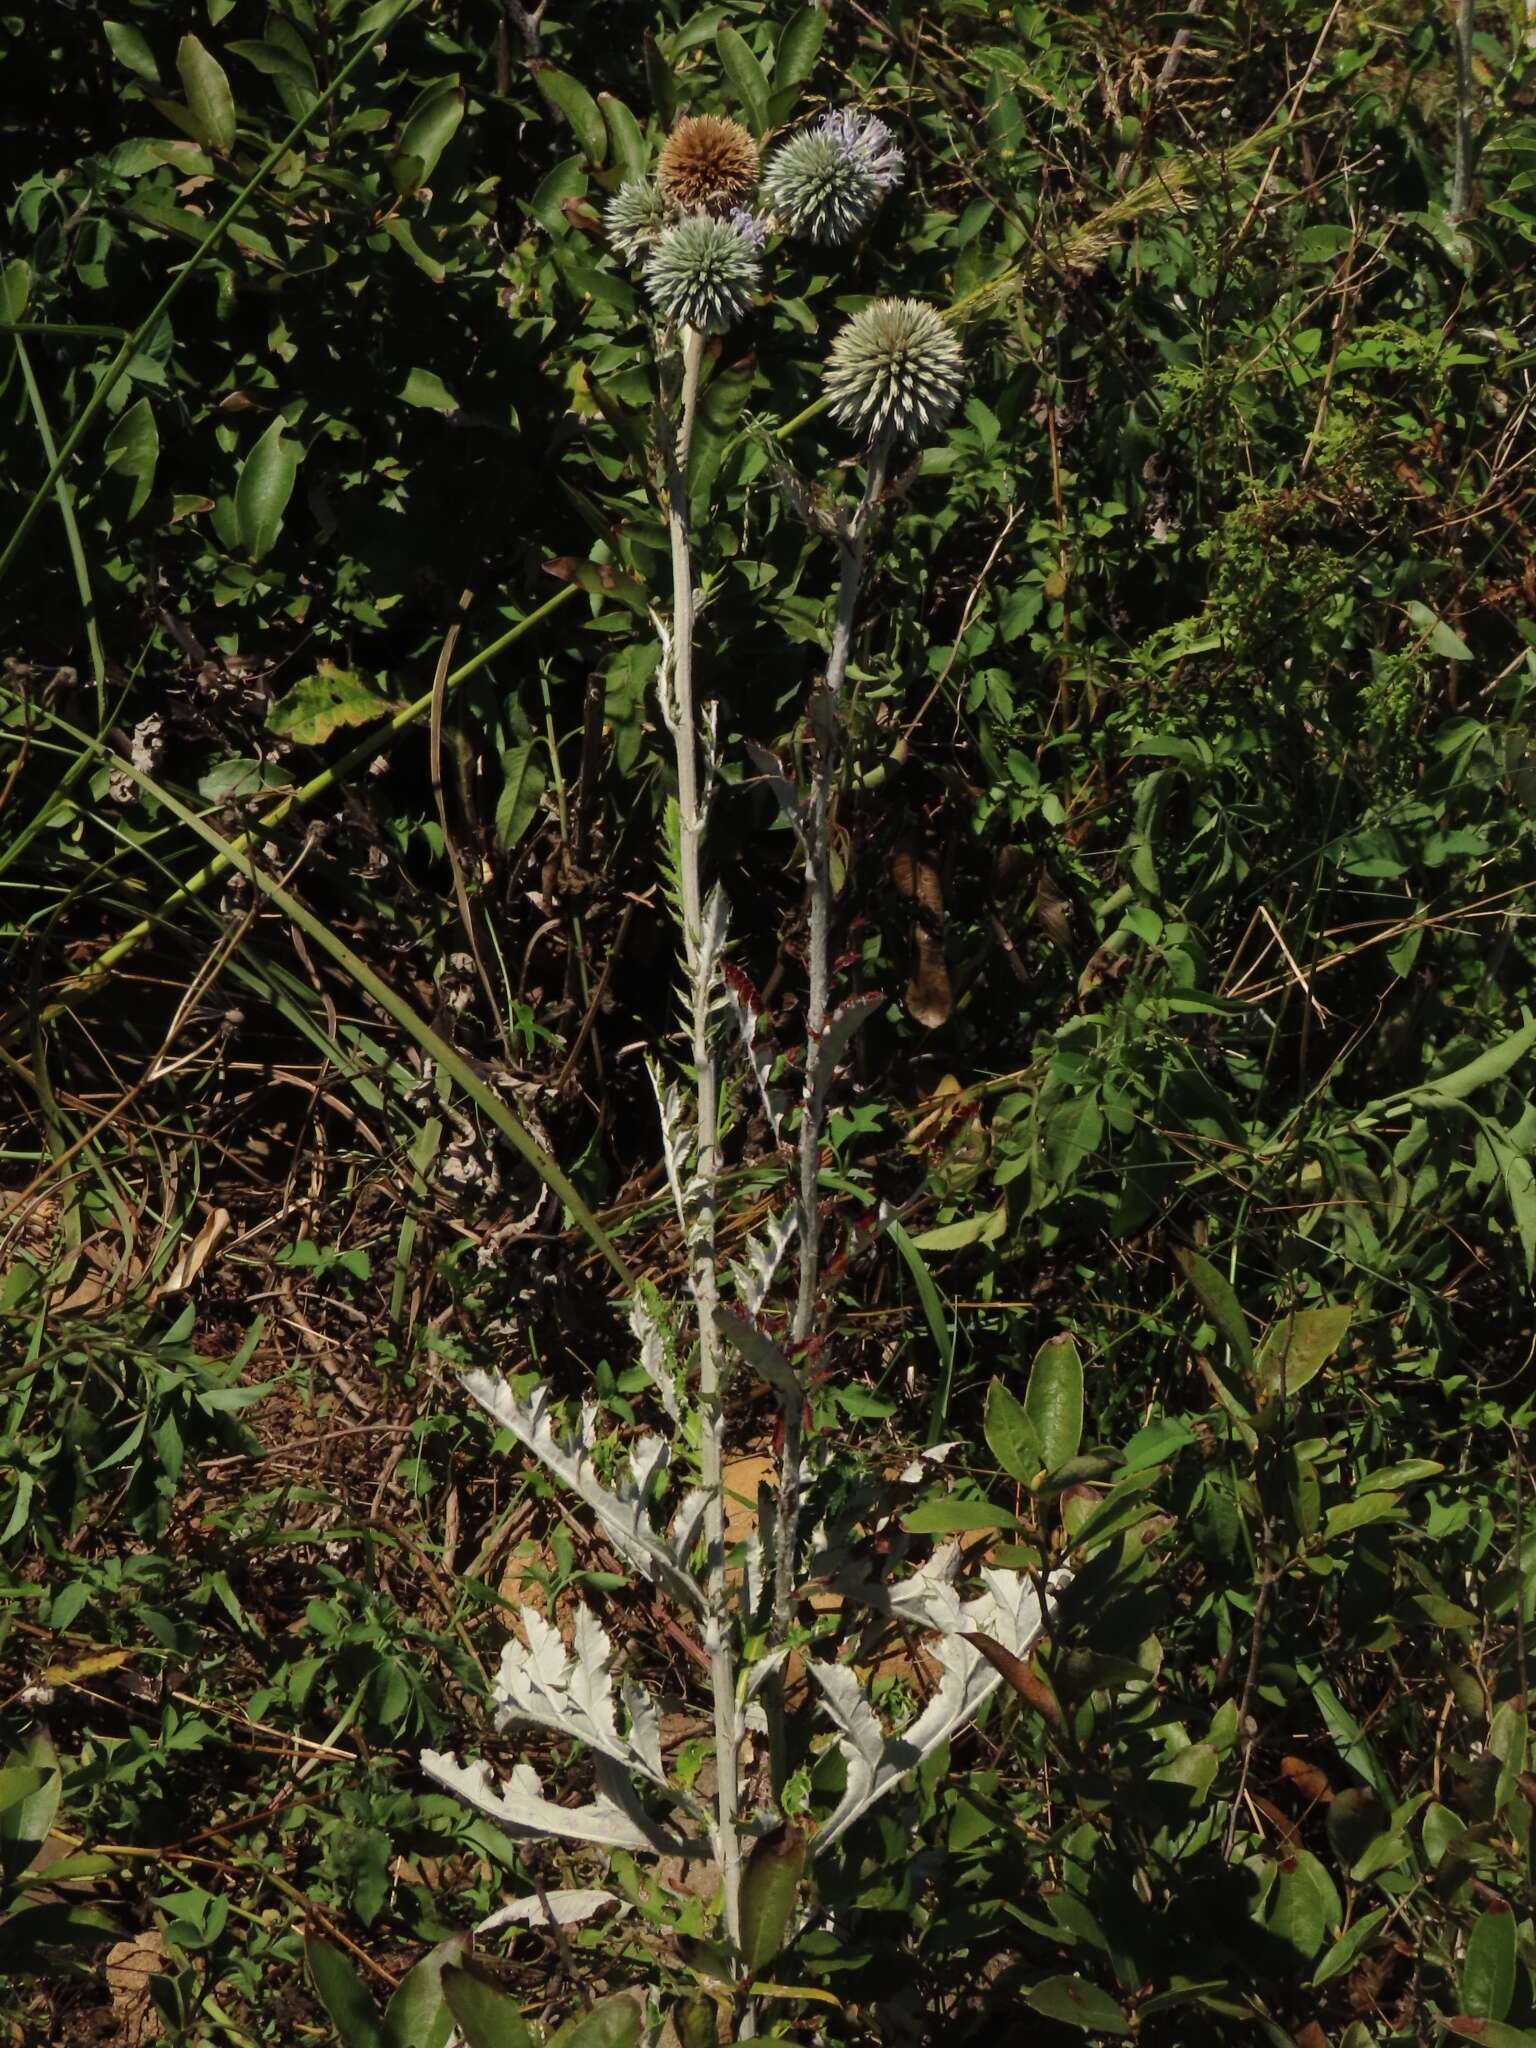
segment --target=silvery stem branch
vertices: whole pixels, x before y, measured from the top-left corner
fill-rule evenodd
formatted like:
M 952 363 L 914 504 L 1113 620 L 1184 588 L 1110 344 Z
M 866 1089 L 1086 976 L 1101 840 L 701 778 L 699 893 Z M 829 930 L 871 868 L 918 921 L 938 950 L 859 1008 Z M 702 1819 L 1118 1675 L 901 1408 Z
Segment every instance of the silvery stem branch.
M 682 339 L 682 388 L 676 433 L 663 434 L 666 508 L 673 580 L 669 723 L 674 737 L 678 785 L 680 881 L 697 1114 L 697 1155 L 689 1190 L 693 1206 L 687 1220 L 690 1289 L 697 1317 L 701 1478 L 706 1497 L 705 1648 L 710 1660 L 717 1757 L 717 1826 L 727 1930 L 733 1942 L 739 1939 L 740 1852 L 737 1826 L 739 1726 L 725 1569 L 724 1500 L 717 1248 L 719 1078 L 711 1030 L 712 995 L 722 937 L 712 926 L 703 891 L 703 841 L 710 792 L 700 774 L 700 738 L 693 682 L 694 578 L 689 529 L 688 471 L 704 344 L 702 331 L 685 326 Z
M 1455 22 L 1457 66 L 1457 115 L 1452 190 L 1448 211 L 1452 222 L 1460 222 L 1471 210 L 1472 184 L 1475 151 L 1474 126 L 1476 81 L 1474 68 L 1476 15 L 1475 0 L 1458 0 Z
M 884 485 L 890 448 L 890 436 L 881 432 L 868 450 L 864 491 L 851 519 L 840 523 L 837 534 L 840 562 L 836 612 L 827 669 L 810 708 L 814 765 L 804 836 L 809 905 L 805 1086 L 798 1137 L 798 1284 L 792 1334 L 797 1360 L 814 1332 L 820 1271 L 819 1159 L 825 1119 L 825 1089 L 815 1052 L 827 1026 L 830 976 L 831 870 L 830 852 L 831 800 L 837 774 L 843 704 L 857 605 L 864 573 L 871 522 Z M 781 1637 L 788 1626 L 796 1580 L 803 1397 L 786 1394 L 775 1548 L 774 1628 Z

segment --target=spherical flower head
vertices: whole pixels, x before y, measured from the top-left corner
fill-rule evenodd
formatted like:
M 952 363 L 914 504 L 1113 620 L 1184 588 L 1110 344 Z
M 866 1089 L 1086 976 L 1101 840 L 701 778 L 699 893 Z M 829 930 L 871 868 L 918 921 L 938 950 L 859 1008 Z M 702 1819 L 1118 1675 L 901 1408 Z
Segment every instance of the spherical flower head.
M 746 313 L 759 285 L 760 263 L 756 247 L 732 222 L 701 213 L 688 216 L 662 233 L 645 268 L 645 284 L 656 307 L 669 321 L 704 331 L 721 331 Z
M 605 209 L 604 222 L 609 240 L 626 259 L 633 261 L 661 235 L 671 219 L 671 209 L 655 185 L 646 178 L 633 178 L 625 181 Z
M 946 422 L 959 400 L 964 386 L 963 356 L 957 341 L 933 308 L 910 299 L 880 299 L 859 312 L 840 330 L 830 350 L 825 379 L 834 418 L 870 441 L 889 433 L 914 443 L 928 437 Z
M 789 230 L 819 243 L 847 242 L 873 216 L 885 192 L 900 180 L 902 159 L 882 121 L 849 111 L 825 115 L 816 126 L 790 139 L 772 157 L 764 177 L 764 192 L 773 211 Z
M 750 199 L 758 181 L 759 155 L 751 135 L 737 123 L 713 115 L 684 117 L 673 130 L 660 154 L 656 178 L 663 196 L 681 211 L 726 213 Z

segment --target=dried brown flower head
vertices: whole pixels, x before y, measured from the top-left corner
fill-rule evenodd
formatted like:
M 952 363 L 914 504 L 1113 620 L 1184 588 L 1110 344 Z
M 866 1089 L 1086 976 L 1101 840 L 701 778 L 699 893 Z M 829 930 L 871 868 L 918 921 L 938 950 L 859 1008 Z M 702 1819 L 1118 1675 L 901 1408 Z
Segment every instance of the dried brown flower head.
M 750 135 L 739 124 L 713 115 L 683 117 L 661 150 L 656 180 L 665 198 L 685 212 L 704 210 L 722 212 L 744 205 L 756 189 L 759 165 L 757 149 Z

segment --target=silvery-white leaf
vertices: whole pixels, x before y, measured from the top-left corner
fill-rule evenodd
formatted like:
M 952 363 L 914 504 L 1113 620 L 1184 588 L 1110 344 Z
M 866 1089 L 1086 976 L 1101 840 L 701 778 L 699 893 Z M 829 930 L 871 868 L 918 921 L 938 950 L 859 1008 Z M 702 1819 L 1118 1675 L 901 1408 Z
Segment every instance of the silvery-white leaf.
M 713 983 L 724 946 L 728 922 L 728 904 L 723 891 L 717 882 L 710 890 L 704 906 L 698 964 L 699 975 L 706 985 Z
M 513 1833 L 525 1837 L 554 1837 L 641 1852 L 675 1853 L 676 1844 L 645 1817 L 638 1819 L 617 1802 L 603 1796 L 581 1807 L 563 1807 L 544 1797 L 535 1773 L 521 1765 L 499 1786 L 484 1761 L 465 1766 L 444 1753 L 424 1751 L 420 1759 L 424 1771 L 431 1778 Z
M 638 1289 L 630 1296 L 629 1309 L 630 1326 L 638 1344 L 640 1363 L 656 1390 L 665 1412 L 675 1423 L 681 1420 L 676 1388 L 668 1363 L 668 1350 L 664 1331 L 653 1306 L 642 1289 Z
M 745 1695 L 747 1701 L 753 1701 L 762 1687 L 773 1674 L 779 1670 L 789 1655 L 789 1646 L 782 1645 L 767 1653 L 753 1664 L 748 1674 Z M 761 1714 L 761 1709 L 755 1707 L 744 1718 L 744 1725 L 755 1730 L 757 1726 L 752 1714 Z
M 795 1236 L 798 1224 L 797 1212 L 791 1209 L 770 1218 L 761 1233 L 749 1237 L 745 1243 L 746 1264 L 733 1263 L 731 1269 L 734 1284 L 746 1315 L 751 1319 L 757 1315 L 766 1300 L 789 1245 Z
M 680 1225 L 686 1231 L 688 1211 L 685 1203 L 684 1184 L 689 1172 L 693 1146 L 693 1134 L 687 1120 L 676 1084 L 665 1081 L 656 1062 L 647 1057 L 646 1066 L 657 1098 L 665 1167 Z
M 686 1561 L 697 1540 L 699 1528 L 709 1497 L 703 1488 L 692 1488 L 684 1497 L 677 1510 L 669 1529 L 669 1540 L 677 1556 Z
M 596 1439 L 594 1409 L 585 1408 L 578 1437 L 566 1442 L 556 1438 L 552 1422 L 553 1404 L 548 1388 L 539 1384 L 526 1402 L 519 1400 L 508 1382 L 476 1369 L 461 1375 L 466 1390 L 568 1488 L 592 1508 L 615 1547 L 648 1577 L 655 1576 L 676 1596 L 702 1612 L 704 1595 L 668 1541 L 651 1526 L 647 1496 L 650 1481 L 667 1461 L 667 1445 L 658 1437 L 642 1436 L 631 1449 L 631 1484 L 612 1491 L 599 1480 L 591 1455 Z
M 659 1712 L 650 1697 L 638 1683 L 627 1677 L 620 1682 L 620 1693 L 630 1720 L 628 1747 L 631 1754 L 640 1760 L 640 1768 L 656 1782 L 667 1782 L 660 1747 L 661 1722 Z
M 933 1750 L 969 1726 L 1002 1678 L 963 1633 L 980 1632 L 994 1637 L 1017 1656 L 1024 1657 L 1046 1623 L 1035 1584 L 1022 1573 L 984 1570 L 981 1597 L 964 1603 L 948 1582 L 934 1582 L 903 1599 L 904 1586 L 891 1590 L 889 1611 L 957 1618 L 958 1627 L 942 1631 L 928 1648 L 944 1675 L 918 1719 L 898 1737 L 885 1738 L 877 1718 L 854 1673 L 846 1666 L 809 1666 L 843 1739 L 838 1744 L 847 1766 L 846 1789 L 834 1813 L 816 1835 L 812 1854 L 820 1854 L 885 1793 L 903 1781 Z M 1071 1573 L 1057 1572 L 1049 1581 L 1049 1593 L 1066 1583 Z
M 534 1927 L 581 1925 L 609 1905 L 621 1905 L 621 1917 L 629 1911 L 628 1902 L 620 1902 L 615 1894 L 601 1889 L 556 1889 L 518 1899 L 500 1908 L 475 1927 L 476 1936 L 484 1935 L 509 1925 L 526 1925 Z
M 717 1326 L 743 1360 L 766 1381 L 784 1394 L 795 1397 L 802 1392 L 798 1376 L 789 1360 L 774 1341 L 754 1325 L 721 1307 L 716 1313 Z

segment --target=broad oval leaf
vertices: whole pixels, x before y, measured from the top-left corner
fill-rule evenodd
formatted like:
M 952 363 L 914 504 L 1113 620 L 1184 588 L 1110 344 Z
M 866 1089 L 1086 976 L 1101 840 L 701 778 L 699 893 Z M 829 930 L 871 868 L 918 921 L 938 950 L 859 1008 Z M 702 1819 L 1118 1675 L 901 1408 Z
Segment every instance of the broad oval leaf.
M 1460 2003 L 1467 2015 L 1502 2021 L 1507 2017 L 1515 1991 L 1517 1917 L 1507 1904 L 1499 1902 L 1482 1913 L 1469 1934 L 1460 1975 Z
M 188 34 L 183 37 L 178 49 L 177 65 L 194 131 L 204 146 L 225 153 L 232 147 L 236 136 L 236 109 L 228 77 L 222 67 L 196 36 Z
M 1022 1486 L 1028 1487 L 1039 1477 L 1047 1462 L 1038 1436 L 1026 1410 L 998 1379 L 994 1378 L 988 1388 L 984 1418 L 984 1435 L 988 1446 L 1001 1469 Z
M 526 739 L 502 753 L 503 784 L 495 806 L 494 827 L 497 842 L 504 852 L 514 851 L 536 817 L 548 781 L 540 757 L 541 743 Z
M 1026 2002 L 1043 2016 L 1070 2024 L 1085 2032 L 1126 2036 L 1131 2030 L 1126 2015 L 1114 1999 L 1096 1985 L 1080 1977 L 1060 1975 L 1047 1978 L 1025 1993 Z
M 1083 1419 L 1083 1370 L 1074 1337 L 1065 1333 L 1042 1343 L 1033 1363 L 1023 1406 L 1040 1446 L 1046 1471 L 1054 1471 L 1076 1456 L 1081 1442 Z
M 272 421 L 241 468 L 235 491 L 234 506 L 240 548 L 252 562 L 260 560 L 269 552 L 281 528 L 283 516 L 291 496 L 302 451 L 298 444 L 284 440 L 284 422 L 280 414 Z
M 158 66 L 148 43 L 140 31 L 132 25 L 116 21 L 104 20 L 102 26 L 107 42 L 118 62 L 136 75 L 153 84 L 159 84 Z
M 15 323 L 23 318 L 30 295 L 33 275 L 31 266 L 25 259 L 15 258 L 0 271 L 0 318 Z
M 466 93 L 456 83 L 436 88 L 418 101 L 406 120 L 390 164 L 391 180 L 402 197 L 411 196 L 430 179 L 441 157 L 463 119 Z
M 602 167 L 607 155 L 609 130 L 599 105 L 585 87 L 568 74 L 552 68 L 541 68 L 535 75 L 540 91 L 571 127 L 588 162 L 595 168 Z
M 441 1970 L 441 1986 L 452 2016 L 464 2038 L 465 2048 L 534 2048 L 534 2040 L 513 1997 L 479 1967 L 449 1964 Z
M 544 2048 L 635 2048 L 640 2040 L 643 2026 L 643 2005 L 632 1993 L 624 1992 L 603 2000 L 589 2012 L 566 2022 L 549 2037 Z
M 804 6 L 787 24 L 780 37 L 775 56 L 773 81 L 776 91 L 800 84 L 811 74 L 820 50 L 826 29 L 826 15 L 822 7 Z
M 640 124 L 625 102 L 611 93 L 598 93 L 597 103 L 605 119 L 614 163 L 624 180 L 643 178 L 649 166 L 650 148 Z
M 921 1503 L 902 1516 L 902 1525 L 909 1533 L 946 1535 L 1001 1528 L 1019 1528 L 1019 1519 L 1010 1511 L 987 1502 L 947 1496 Z
M 1252 1364 L 1261 1402 L 1296 1393 L 1314 1379 L 1342 1341 L 1352 1320 L 1353 1305 L 1344 1303 L 1295 1311 L 1273 1326 L 1266 1335 Z
M 461 1958 L 468 1946 L 468 1935 L 458 1934 L 438 1945 L 417 1963 L 402 1980 L 388 2002 L 383 2019 L 384 2048 L 445 2048 L 455 2023 L 442 1986 L 442 1972 Z
M 155 418 L 148 397 L 141 397 L 115 423 L 104 444 L 104 457 L 107 467 L 118 470 L 131 481 L 132 487 L 127 514 L 128 519 L 134 518 L 149 496 L 157 464 L 160 444 Z
M 749 1858 L 741 1880 L 740 1904 L 742 1957 L 746 1970 L 755 1977 L 782 1951 L 796 1902 L 806 1859 L 806 1837 L 792 1822 L 777 1834 L 759 1841 Z
M 1252 1365 L 1253 1349 L 1250 1335 L 1237 1297 L 1229 1282 L 1201 1255 L 1186 1247 L 1176 1246 L 1174 1255 L 1202 1306 L 1221 1336 L 1226 1339 L 1239 1363 L 1246 1368 Z
M 311 1935 L 305 1941 L 305 1957 L 317 1995 L 338 2032 L 344 2048 L 386 2048 L 384 2033 L 373 2001 L 342 1951 L 320 1937 Z
M 717 31 L 716 49 L 736 97 L 746 114 L 749 126 L 759 134 L 767 128 L 769 91 L 768 80 L 759 61 L 739 31 L 727 24 Z

